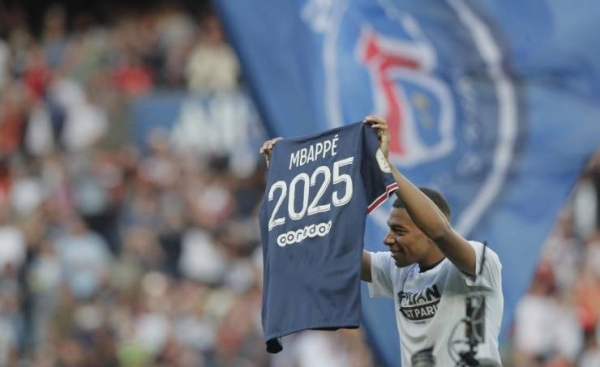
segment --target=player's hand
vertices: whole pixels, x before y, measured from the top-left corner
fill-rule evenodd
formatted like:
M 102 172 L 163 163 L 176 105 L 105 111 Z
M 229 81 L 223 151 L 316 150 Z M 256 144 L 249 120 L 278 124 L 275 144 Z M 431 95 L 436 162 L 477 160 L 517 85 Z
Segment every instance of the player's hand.
M 371 115 L 366 117 L 363 121 L 365 123 L 371 125 L 372 128 L 377 130 L 380 142 L 380 148 L 386 159 L 388 158 L 389 152 L 389 145 L 390 139 L 387 122 L 381 117 Z
M 271 153 L 273 148 L 278 141 L 283 139 L 283 137 L 279 137 L 272 139 L 265 142 L 263 144 L 259 151 L 260 153 L 264 155 L 267 167 L 269 167 L 270 162 L 271 158 Z

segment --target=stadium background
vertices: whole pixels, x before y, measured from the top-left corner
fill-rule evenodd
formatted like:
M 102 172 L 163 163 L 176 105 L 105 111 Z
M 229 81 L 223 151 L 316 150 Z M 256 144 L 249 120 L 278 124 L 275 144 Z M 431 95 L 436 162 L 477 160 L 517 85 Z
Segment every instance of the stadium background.
M 263 193 L 265 168 L 256 150 L 266 135 L 249 99 L 238 61 L 207 1 L 64 2 L 60 3 L 7 1 L 0 8 L 0 365 L 35 366 L 329 366 L 378 366 L 378 361 L 361 330 L 330 333 L 305 332 L 293 336 L 284 353 L 273 357 L 265 354 L 260 325 L 261 261 L 256 213 Z M 589 162 L 545 247 L 530 287 L 517 305 L 515 321 L 501 347 L 506 366 L 600 366 L 599 326 L 600 300 L 600 217 L 597 203 L 600 196 L 600 154 L 596 154 Z

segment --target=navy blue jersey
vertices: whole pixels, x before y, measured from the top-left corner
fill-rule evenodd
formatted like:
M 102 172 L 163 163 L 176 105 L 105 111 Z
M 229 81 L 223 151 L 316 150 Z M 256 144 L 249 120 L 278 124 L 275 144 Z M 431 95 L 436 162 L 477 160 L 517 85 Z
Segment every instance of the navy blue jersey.
M 307 137 L 281 140 L 273 148 L 266 190 L 260 213 L 260 220 L 264 266 L 262 319 L 267 351 L 275 353 L 282 349 L 278 338 L 305 329 L 357 328 L 360 323 L 360 268 L 366 215 L 384 201 L 397 186 L 380 151 L 377 133 L 370 126 L 360 122 Z

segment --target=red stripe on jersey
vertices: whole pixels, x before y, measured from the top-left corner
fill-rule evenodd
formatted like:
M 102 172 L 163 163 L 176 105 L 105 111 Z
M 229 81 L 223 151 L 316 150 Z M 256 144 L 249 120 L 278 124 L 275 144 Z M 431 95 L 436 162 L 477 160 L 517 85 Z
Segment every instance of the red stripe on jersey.
M 367 208 L 367 212 L 370 213 L 378 207 L 388 198 L 392 191 L 397 190 L 398 188 L 398 184 L 399 183 L 395 182 L 386 187 L 386 191 L 372 202 Z

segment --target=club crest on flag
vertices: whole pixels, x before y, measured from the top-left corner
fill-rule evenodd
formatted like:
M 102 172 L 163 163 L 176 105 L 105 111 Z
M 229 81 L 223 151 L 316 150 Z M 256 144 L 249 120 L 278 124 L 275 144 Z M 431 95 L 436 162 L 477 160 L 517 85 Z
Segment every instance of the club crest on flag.
M 419 45 L 378 34 L 369 26 L 365 26 L 362 31 L 357 47 L 357 57 L 369 72 L 372 89 L 375 111 L 386 118 L 389 125 L 390 133 L 393 138 L 390 143 L 390 153 L 393 160 L 399 164 L 407 166 L 442 157 L 451 151 L 455 143 L 453 135 L 454 115 L 451 93 L 447 86 L 428 73 L 433 63 L 433 52 L 427 44 Z M 412 29 L 416 30 L 417 25 L 413 24 Z
M 444 188 L 461 181 L 462 187 L 455 187 L 449 195 L 451 202 L 458 195 L 456 201 L 467 205 L 457 207 L 458 230 L 468 233 L 497 197 L 510 167 L 516 147 L 518 102 L 512 80 L 505 74 L 500 46 L 488 26 L 463 0 L 437 0 L 430 5 L 443 9 L 444 21 L 460 30 L 450 33 L 441 28 L 422 23 L 423 4 L 416 0 L 406 0 L 400 10 L 396 2 L 388 0 L 348 2 L 342 1 L 313 0 L 305 3 L 301 17 L 322 37 L 323 112 L 330 127 L 340 126 L 368 114 L 376 114 L 386 118 L 391 133 L 390 154 L 392 161 L 419 184 Z M 464 177 L 473 177 L 472 181 L 465 181 Z

